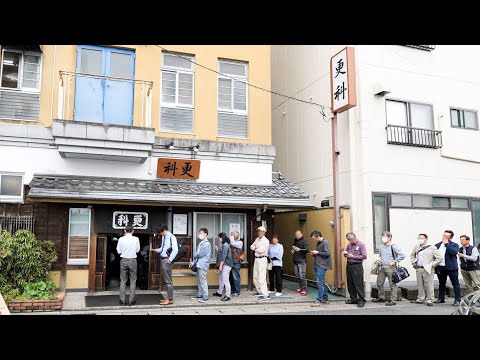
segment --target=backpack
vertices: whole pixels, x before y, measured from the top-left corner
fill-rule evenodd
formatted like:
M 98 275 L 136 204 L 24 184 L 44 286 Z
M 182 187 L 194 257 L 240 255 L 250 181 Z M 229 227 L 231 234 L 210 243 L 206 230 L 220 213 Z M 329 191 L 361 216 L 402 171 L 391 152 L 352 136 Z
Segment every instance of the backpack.
M 179 243 L 177 239 L 177 241 L 178 251 L 176 256 L 173 260 L 172 263 L 174 263 L 176 262 L 185 256 L 186 256 L 187 252 L 185 247 L 184 245 Z M 169 257 L 172 251 L 172 247 L 170 247 L 166 253 Z

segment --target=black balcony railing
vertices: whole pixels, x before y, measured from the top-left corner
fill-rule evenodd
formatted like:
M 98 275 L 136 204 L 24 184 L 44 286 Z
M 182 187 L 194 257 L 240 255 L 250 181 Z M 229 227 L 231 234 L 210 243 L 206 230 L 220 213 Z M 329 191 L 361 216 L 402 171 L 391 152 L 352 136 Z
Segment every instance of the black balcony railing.
M 414 48 L 427 51 L 433 51 L 436 47 L 436 45 L 403 45 L 405 46 Z
M 419 147 L 432 148 L 437 149 L 442 147 L 442 140 L 441 131 L 435 130 L 393 125 L 387 125 L 386 129 L 387 133 L 387 143 L 390 144 Z

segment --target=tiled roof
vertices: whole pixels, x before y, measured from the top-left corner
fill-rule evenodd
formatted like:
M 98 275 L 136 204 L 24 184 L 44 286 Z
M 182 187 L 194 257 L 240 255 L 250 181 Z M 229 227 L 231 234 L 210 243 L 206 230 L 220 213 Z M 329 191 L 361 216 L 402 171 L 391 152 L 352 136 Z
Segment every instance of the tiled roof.
M 30 183 L 29 197 L 34 198 L 94 199 L 126 201 L 147 201 L 177 203 L 187 203 L 247 205 L 267 205 L 292 207 L 311 208 L 313 204 L 305 193 L 296 185 L 281 176 L 278 172 L 273 172 L 272 177 L 272 186 L 254 186 L 227 184 L 215 184 L 168 180 L 147 180 L 112 178 L 47 175 L 35 175 Z

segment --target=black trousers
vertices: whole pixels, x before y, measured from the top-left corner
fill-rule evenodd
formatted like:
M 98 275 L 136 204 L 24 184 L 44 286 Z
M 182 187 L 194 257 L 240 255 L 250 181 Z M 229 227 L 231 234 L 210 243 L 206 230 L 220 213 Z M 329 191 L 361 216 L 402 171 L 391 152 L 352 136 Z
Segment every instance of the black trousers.
M 366 302 L 365 298 L 364 283 L 364 272 L 362 263 L 356 264 L 351 264 L 347 263 L 346 271 L 347 273 L 347 286 L 350 297 L 353 302 L 364 303 Z
M 273 266 L 271 271 L 270 269 L 269 272 L 269 290 L 271 291 L 275 291 L 275 290 L 280 293 L 282 292 L 283 278 L 283 270 L 281 266 Z
M 445 300 L 446 290 L 447 275 L 450 280 L 454 289 L 455 301 L 461 301 L 461 291 L 460 284 L 458 278 L 458 270 L 447 270 L 445 266 L 437 266 L 435 270 L 439 281 L 439 300 Z

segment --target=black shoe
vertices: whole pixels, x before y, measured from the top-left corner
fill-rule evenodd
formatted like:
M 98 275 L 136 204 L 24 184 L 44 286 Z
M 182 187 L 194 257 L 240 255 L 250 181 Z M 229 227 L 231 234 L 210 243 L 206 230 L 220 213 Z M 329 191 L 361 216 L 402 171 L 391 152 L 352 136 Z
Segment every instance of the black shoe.
M 425 302 L 419 302 L 416 300 L 412 300 L 409 302 L 416 304 L 422 304 Z
M 429 302 L 428 301 L 427 306 L 433 306 L 433 303 Z
M 230 301 L 230 297 L 228 297 L 225 295 L 222 299 L 221 297 L 221 301 Z
M 132 306 L 136 304 L 136 300 L 134 300 L 130 302 L 129 305 L 130 306 Z
M 351 299 L 347 299 L 349 300 L 345 301 L 345 304 L 358 304 L 358 301 L 355 301 Z
M 387 306 L 392 306 L 396 305 L 396 303 L 392 301 L 389 301 L 384 304 Z
M 445 300 L 443 299 L 439 299 L 434 302 L 435 303 L 445 303 Z
M 454 306 L 459 306 L 460 305 L 460 301 L 453 301 L 455 302 L 451 305 Z
M 219 293 L 215 291 L 213 294 L 213 296 L 220 297 L 222 297 L 222 294 L 219 294 Z
M 119 300 L 119 304 L 122 305 L 126 305 L 125 301 Z
M 365 303 L 363 303 L 359 302 L 357 305 L 358 308 L 363 308 L 365 305 Z
M 375 302 L 385 302 L 385 300 L 381 298 L 374 298 L 370 301 Z

